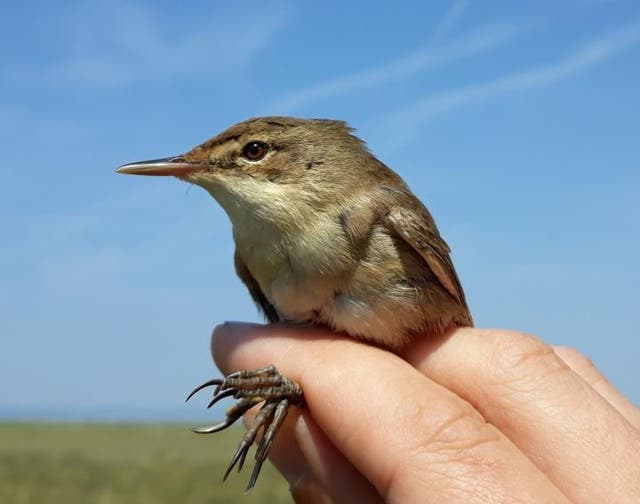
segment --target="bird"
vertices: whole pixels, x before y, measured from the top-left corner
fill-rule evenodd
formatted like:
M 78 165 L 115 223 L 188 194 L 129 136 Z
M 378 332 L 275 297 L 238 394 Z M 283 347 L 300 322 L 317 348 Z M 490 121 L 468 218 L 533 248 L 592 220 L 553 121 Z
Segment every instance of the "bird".
M 398 352 L 413 339 L 442 333 L 454 327 L 473 326 L 473 320 L 448 247 L 427 207 L 415 196 L 401 177 L 377 158 L 345 121 L 272 116 L 254 118 L 239 122 L 181 155 L 121 165 L 117 173 L 156 176 L 172 176 L 205 189 L 226 212 L 232 224 L 235 246 L 234 269 L 258 307 L 269 322 L 320 324 L 351 337 Z M 222 378 L 211 379 L 193 390 L 188 398 L 206 387 L 214 387 L 211 405 L 228 396 L 238 400 L 219 424 L 193 429 L 199 433 L 213 433 L 227 428 L 255 405 L 262 404 L 255 422 L 242 439 L 224 475 L 225 480 L 235 466 L 240 470 L 260 428 L 264 432 L 257 448 L 255 464 L 246 491 L 254 487 L 273 440 L 291 406 L 304 406 L 304 392 L 295 381 L 279 373 L 274 365 L 255 370 L 241 370 Z

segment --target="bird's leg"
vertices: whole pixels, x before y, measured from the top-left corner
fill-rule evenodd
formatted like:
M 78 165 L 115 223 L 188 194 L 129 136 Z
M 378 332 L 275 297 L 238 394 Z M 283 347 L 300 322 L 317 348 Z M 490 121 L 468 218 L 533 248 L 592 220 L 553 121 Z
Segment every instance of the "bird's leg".
M 255 465 L 246 489 L 247 493 L 253 489 L 276 433 L 283 422 L 291 405 L 300 405 L 304 402 L 302 390 L 299 385 L 289 378 L 280 374 L 272 364 L 267 367 L 255 370 L 241 370 L 221 378 L 208 381 L 194 389 L 187 398 L 188 401 L 193 395 L 207 387 L 214 387 L 213 396 L 207 407 L 210 407 L 225 397 L 232 397 L 240 400 L 227 411 L 226 419 L 218 424 L 191 429 L 195 432 L 203 434 L 218 432 L 225 429 L 231 425 L 253 406 L 264 403 L 255 418 L 255 422 L 243 437 L 224 475 L 225 480 L 236 464 L 240 472 L 250 448 L 257 436 L 259 429 L 264 431 L 255 456 Z

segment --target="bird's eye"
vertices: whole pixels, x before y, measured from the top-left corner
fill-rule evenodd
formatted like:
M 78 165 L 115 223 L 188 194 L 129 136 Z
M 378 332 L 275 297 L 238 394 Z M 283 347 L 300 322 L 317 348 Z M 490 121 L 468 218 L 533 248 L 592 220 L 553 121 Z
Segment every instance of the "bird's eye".
M 261 141 L 251 141 L 244 146 L 242 152 L 243 156 L 247 159 L 251 161 L 257 161 L 262 159 L 266 154 L 268 150 L 267 144 Z

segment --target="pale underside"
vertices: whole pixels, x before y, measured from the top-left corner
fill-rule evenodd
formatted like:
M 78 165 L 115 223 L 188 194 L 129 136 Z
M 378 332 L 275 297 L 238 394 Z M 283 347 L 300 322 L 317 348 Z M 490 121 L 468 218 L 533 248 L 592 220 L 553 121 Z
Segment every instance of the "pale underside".
M 282 220 L 282 212 L 294 210 L 289 200 L 291 196 L 274 184 L 269 191 L 262 185 L 253 188 L 252 201 L 240 196 L 237 191 L 252 191 L 251 187 L 235 187 L 233 195 L 220 186 L 207 188 L 232 218 L 236 247 L 236 269 L 245 267 L 252 278 L 247 278 L 238 271 L 250 290 L 253 279 L 266 300 L 276 311 L 280 320 L 325 324 L 339 331 L 392 348 L 399 348 L 414 334 L 430 330 L 439 330 L 454 325 L 467 325 L 459 302 L 439 284 L 437 279 L 418 254 L 398 236 L 391 233 L 384 221 L 372 222 L 361 250 L 356 255 L 345 230 L 344 205 L 339 202 L 325 207 L 322 212 L 305 211 L 302 205 L 295 205 L 296 216 Z M 363 209 L 372 202 L 364 195 L 356 204 Z M 256 191 L 270 203 L 262 205 L 256 200 Z M 258 294 L 252 292 L 253 297 L 270 316 Z M 272 219 L 269 214 L 278 215 L 281 219 Z M 421 271 L 420 277 L 416 279 L 414 271 Z

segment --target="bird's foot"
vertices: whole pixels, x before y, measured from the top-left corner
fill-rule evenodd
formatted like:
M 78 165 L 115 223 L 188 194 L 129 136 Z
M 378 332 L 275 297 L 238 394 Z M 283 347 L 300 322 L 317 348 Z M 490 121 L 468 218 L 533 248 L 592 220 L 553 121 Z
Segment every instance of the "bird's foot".
M 226 419 L 218 424 L 191 429 L 196 433 L 207 434 L 222 431 L 231 425 L 252 407 L 260 403 L 264 403 L 255 418 L 255 422 L 243 437 L 224 475 L 224 481 L 237 464 L 238 473 L 242 468 L 249 450 L 261 428 L 264 430 L 255 455 L 255 464 L 246 489 L 247 494 L 254 487 L 273 440 L 284 420 L 291 405 L 299 405 L 303 403 L 303 394 L 301 388 L 291 379 L 280 374 L 272 364 L 264 368 L 256 370 L 242 370 L 231 374 L 223 378 L 210 380 L 195 388 L 186 399 L 188 400 L 199 391 L 209 387 L 214 387 L 213 398 L 208 404 L 209 408 L 222 399 L 228 397 L 239 399 L 227 412 Z

